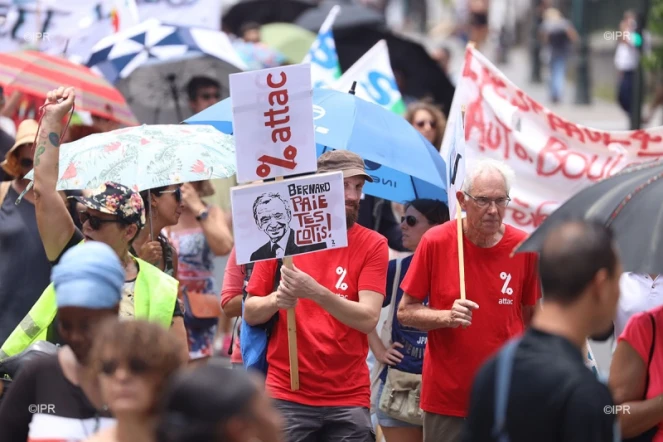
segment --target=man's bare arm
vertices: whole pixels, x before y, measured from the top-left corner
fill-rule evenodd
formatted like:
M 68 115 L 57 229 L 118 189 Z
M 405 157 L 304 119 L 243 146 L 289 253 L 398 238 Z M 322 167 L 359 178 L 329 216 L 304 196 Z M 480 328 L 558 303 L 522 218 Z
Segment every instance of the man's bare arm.
M 59 157 L 60 135 L 62 128 L 62 119 L 71 110 L 74 100 L 74 93 L 72 88 L 65 89 L 61 87 L 56 91 L 49 92 L 47 96 L 47 104 L 37 137 L 34 160 L 34 186 L 36 217 L 39 232 L 48 260 L 53 261 L 57 259 L 75 231 L 75 225 L 68 211 L 66 206 L 56 189 L 59 171 Z M 64 100 L 58 103 L 60 99 Z
M 384 300 L 384 296 L 376 292 L 368 290 L 363 290 L 358 292 L 359 302 L 351 301 L 334 293 L 320 285 L 320 290 L 317 294 L 317 296 L 312 299 L 338 320 L 344 324 L 350 327 L 367 334 L 375 330 L 379 319 L 381 307 Z
M 470 326 L 472 319 L 472 311 L 479 307 L 476 303 L 466 300 L 457 299 L 454 303 L 451 310 L 438 310 L 432 309 L 423 305 L 421 300 L 404 293 L 397 314 L 398 320 L 404 325 L 416 328 L 423 331 L 427 331 L 442 328 L 455 328 L 459 326 Z
M 276 292 L 264 297 L 258 296 L 252 296 L 248 293 L 244 307 L 244 319 L 246 323 L 252 326 L 256 326 L 266 323 L 274 314 L 278 312 L 279 308 L 276 301 Z

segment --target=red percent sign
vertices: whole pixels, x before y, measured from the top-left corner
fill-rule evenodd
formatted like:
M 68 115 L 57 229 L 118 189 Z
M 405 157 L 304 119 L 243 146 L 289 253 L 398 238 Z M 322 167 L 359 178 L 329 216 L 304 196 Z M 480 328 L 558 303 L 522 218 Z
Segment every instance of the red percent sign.
M 288 113 L 289 109 L 288 102 L 289 100 L 287 88 L 285 86 L 287 82 L 287 76 L 285 72 L 280 72 L 280 81 L 275 82 L 271 72 L 267 77 L 266 82 L 269 87 L 273 89 L 268 96 L 268 101 L 271 107 L 264 115 L 268 120 L 263 124 L 272 129 L 271 138 L 273 143 L 281 142 L 286 143 L 289 141 L 292 135 L 289 123 L 290 119 Z M 297 166 L 295 159 L 297 155 L 297 148 L 289 144 L 283 151 L 283 158 L 280 158 L 268 155 L 263 155 L 257 159 L 260 163 L 256 170 L 256 174 L 263 179 L 270 175 L 271 169 L 270 165 L 292 170 Z

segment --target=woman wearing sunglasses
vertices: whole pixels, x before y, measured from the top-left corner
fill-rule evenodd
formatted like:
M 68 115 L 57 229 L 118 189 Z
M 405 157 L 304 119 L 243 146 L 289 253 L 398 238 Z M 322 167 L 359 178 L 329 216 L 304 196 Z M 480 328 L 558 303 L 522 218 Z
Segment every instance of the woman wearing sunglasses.
M 189 347 L 189 355 L 192 360 L 208 358 L 213 354 L 215 337 L 220 320 L 225 318 L 222 313 L 219 295 L 221 291 L 215 278 L 214 265 L 215 257 L 229 254 L 233 245 L 233 239 L 222 209 L 216 206 L 207 204 L 201 199 L 214 194 L 214 190 L 209 180 L 183 184 L 181 189 L 183 209 L 178 224 L 166 229 L 167 235 L 177 251 L 179 264 L 177 277 L 180 282 L 180 297 L 184 303 L 184 320 L 187 331 Z M 231 335 L 228 327 L 225 346 L 229 346 Z
M 380 337 L 376 329 L 369 334 L 369 345 L 377 361 L 371 374 L 372 384 L 372 401 L 378 421 L 387 442 L 421 442 L 423 438 L 423 427 L 416 417 L 403 420 L 407 414 L 407 408 L 398 409 L 398 401 L 393 401 L 394 395 L 399 393 L 396 383 L 403 382 L 410 385 L 421 385 L 421 377 L 424 351 L 427 338 L 426 332 L 403 326 L 398 322 L 396 313 L 403 294 L 400 285 L 408 270 L 412 259 L 412 255 L 405 258 L 390 261 L 387 278 L 386 298 L 383 307 L 389 306 L 389 314 L 383 327 Z M 417 199 L 406 204 L 404 214 L 401 220 L 403 246 L 414 253 L 426 231 L 449 220 L 448 207 L 440 201 L 427 199 Z M 409 403 L 409 411 L 418 410 L 418 403 Z M 407 390 L 399 390 L 405 394 L 403 403 L 408 404 Z M 409 395 L 410 401 L 414 395 Z
M 419 101 L 409 105 L 405 116 L 406 120 L 432 144 L 438 151 L 440 150 L 446 124 L 446 120 L 443 113 L 435 106 L 426 102 Z
M 90 357 L 90 373 L 98 379 L 101 393 L 105 405 L 116 419 L 116 425 L 107 428 L 91 437 L 88 441 L 101 442 L 149 442 L 155 440 L 155 427 L 157 416 L 157 407 L 160 400 L 160 393 L 167 383 L 169 377 L 185 364 L 179 344 L 162 326 L 144 321 L 120 321 L 113 319 L 103 324 L 95 338 Z
M 170 276 L 176 277 L 178 264 L 176 251 L 162 231 L 166 228 L 177 224 L 184 208 L 182 201 L 181 185 L 177 184 L 143 191 L 140 194 L 143 199 L 147 219 L 150 220 L 137 236 L 133 243 L 130 251 L 141 258 L 159 268 Z

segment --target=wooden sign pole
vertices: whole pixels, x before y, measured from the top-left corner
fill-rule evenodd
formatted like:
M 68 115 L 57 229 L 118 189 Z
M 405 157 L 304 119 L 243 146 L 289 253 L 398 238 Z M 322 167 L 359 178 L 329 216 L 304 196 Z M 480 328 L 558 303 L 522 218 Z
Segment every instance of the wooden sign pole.
M 295 391 L 299 390 L 298 354 L 296 328 L 297 330 L 296 322 L 295 309 L 293 308 L 287 310 L 287 322 L 288 340 L 289 354 L 290 370 L 291 390 Z M 284 257 L 282 265 L 289 269 L 293 269 L 292 257 Z M 274 181 L 282 181 L 284 177 L 276 177 Z
M 460 298 L 464 300 L 466 299 L 465 276 L 464 271 L 464 258 L 463 235 L 462 208 L 461 210 L 460 204 L 456 204 L 456 214 L 457 230 L 458 250 L 459 275 L 460 289 Z M 463 120 L 463 129 L 464 127 L 465 110 L 466 109 L 464 104 L 461 108 L 461 117 Z

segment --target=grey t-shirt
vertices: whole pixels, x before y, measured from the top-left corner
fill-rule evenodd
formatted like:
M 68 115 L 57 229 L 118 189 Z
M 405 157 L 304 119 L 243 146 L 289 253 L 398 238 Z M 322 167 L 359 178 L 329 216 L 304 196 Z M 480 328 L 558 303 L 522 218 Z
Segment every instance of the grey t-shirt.
M 0 206 L 0 345 L 4 342 L 37 301 L 45 288 L 50 284 L 51 265 L 46 256 L 37 227 L 35 211 L 35 206 L 24 198 L 18 206 L 14 204 L 19 195 L 11 186 Z

